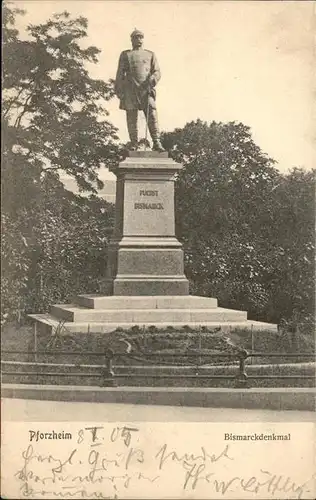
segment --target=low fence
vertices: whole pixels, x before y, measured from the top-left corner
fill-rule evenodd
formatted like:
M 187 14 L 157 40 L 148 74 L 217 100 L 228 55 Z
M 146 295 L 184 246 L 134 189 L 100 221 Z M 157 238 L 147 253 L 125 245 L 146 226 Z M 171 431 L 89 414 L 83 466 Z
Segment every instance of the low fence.
M 268 356 L 275 358 L 281 357 L 309 359 L 313 356 L 309 353 L 273 353 L 251 352 L 244 350 L 234 353 L 178 353 L 150 352 L 142 353 L 144 361 L 162 357 L 167 361 L 168 359 L 181 358 L 196 359 L 196 363 L 182 366 L 182 368 L 194 368 L 195 374 L 164 374 L 144 372 L 141 374 L 133 372 L 134 366 L 124 365 L 128 373 L 118 373 L 114 361 L 118 359 L 141 359 L 132 353 L 115 352 L 108 347 L 105 352 L 59 351 L 46 350 L 42 351 L 2 350 L 2 354 L 23 354 L 34 355 L 37 360 L 39 355 L 48 356 L 70 356 L 98 357 L 102 360 L 101 364 L 90 365 L 78 363 L 55 363 L 5 360 L 1 361 L 3 376 L 19 376 L 64 377 L 94 377 L 99 380 L 98 386 L 107 387 L 114 387 L 118 385 L 119 379 L 127 378 L 132 379 L 148 378 L 155 379 L 173 379 L 205 381 L 214 379 L 231 380 L 234 388 L 251 388 L 251 380 L 257 379 L 274 380 L 280 379 L 284 380 L 288 379 L 315 380 L 315 376 L 298 374 L 292 375 L 281 374 L 277 375 L 247 375 L 247 359 L 255 358 L 260 359 Z M 200 368 L 205 366 L 214 358 L 238 362 L 235 375 L 217 374 L 205 374 L 199 373 Z M 70 369 L 83 368 L 88 370 L 92 368 L 99 370 L 95 372 L 69 372 L 55 371 L 62 367 Z M 166 368 L 166 364 L 150 363 L 152 369 Z M 45 368 L 56 370 L 44 372 L 32 369 Z M 7 369 L 11 366 L 16 370 Z M 144 369 L 147 365 L 142 365 Z

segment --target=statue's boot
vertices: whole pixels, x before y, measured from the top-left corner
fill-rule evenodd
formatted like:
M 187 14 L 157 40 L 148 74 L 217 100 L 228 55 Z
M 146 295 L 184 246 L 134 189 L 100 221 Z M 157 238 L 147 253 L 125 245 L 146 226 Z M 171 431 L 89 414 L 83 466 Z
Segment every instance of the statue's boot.
M 153 142 L 153 150 L 160 152 L 161 152 L 165 151 L 160 141 L 160 136 L 159 132 L 158 119 L 157 112 L 154 108 L 149 108 L 148 118 L 147 119 L 149 131 Z
M 138 148 L 138 110 L 129 110 L 126 112 L 127 122 L 127 126 L 130 139 L 130 144 L 129 149 L 132 150 L 137 150 Z
M 164 152 L 165 150 L 162 145 L 159 139 L 155 139 L 157 140 L 153 140 L 153 150 L 160 152 Z

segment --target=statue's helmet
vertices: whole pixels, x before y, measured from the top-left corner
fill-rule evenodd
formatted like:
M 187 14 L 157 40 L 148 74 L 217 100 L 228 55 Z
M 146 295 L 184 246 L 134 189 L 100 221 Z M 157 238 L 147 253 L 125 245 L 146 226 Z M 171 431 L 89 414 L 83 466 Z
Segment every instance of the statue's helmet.
M 131 34 L 131 39 L 132 39 L 139 36 L 139 37 L 144 38 L 144 36 L 143 32 L 135 28 L 135 29 Z

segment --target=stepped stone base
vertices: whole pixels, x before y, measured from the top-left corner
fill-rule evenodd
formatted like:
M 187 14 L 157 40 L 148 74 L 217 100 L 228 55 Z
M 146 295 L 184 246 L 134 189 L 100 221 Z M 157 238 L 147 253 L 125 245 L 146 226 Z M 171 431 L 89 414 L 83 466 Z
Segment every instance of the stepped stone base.
M 29 316 L 41 327 L 53 334 L 61 323 L 63 323 L 62 333 L 105 333 L 120 328 L 128 329 L 136 325 L 145 327 L 154 326 L 162 329 L 170 326 L 177 328 L 188 326 L 194 329 L 198 329 L 203 326 L 211 329 L 220 328 L 224 331 L 236 328 L 277 331 L 277 325 L 247 320 L 247 312 L 217 307 L 217 300 L 212 298 L 193 296 L 113 296 L 79 295 L 73 304 L 52 306 L 50 314 L 34 314 Z
M 168 157 L 168 153 L 148 152 L 129 152 L 127 157 L 113 169 L 117 179 L 116 193 L 115 226 L 108 248 L 107 269 L 102 283 L 100 289 L 102 296 L 90 295 L 82 295 L 76 298 L 73 304 L 52 306 L 50 314 L 34 314 L 30 316 L 38 327 L 43 328 L 51 333 L 95 333 L 110 332 L 119 327 L 128 329 L 136 325 L 143 327 L 155 326 L 162 329 L 169 326 L 176 328 L 187 326 L 197 330 L 202 326 L 212 329 L 219 328 L 225 330 L 240 328 L 277 330 L 277 326 L 253 321 L 247 321 L 247 312 L 219 308 L 216 299 L 189 295 L 189 282 L 185 275 L 182 244 L 178 240 L 175 233 L 174 181 L 183 167 Z

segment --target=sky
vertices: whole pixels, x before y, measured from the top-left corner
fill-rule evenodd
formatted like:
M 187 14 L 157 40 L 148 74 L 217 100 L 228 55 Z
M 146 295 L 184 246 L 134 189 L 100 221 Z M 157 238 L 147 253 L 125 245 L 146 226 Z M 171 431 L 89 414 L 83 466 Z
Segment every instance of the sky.
M 315 126 L 316 106 L 315 102 L 316 90 L 316 53 L 315 42 L 316 14 L 315 3 L 311 1 L 220 1 L 172 0 L 156 1 L 60 0 L 15 0 L 15 5 L 26 10 L 27 14 L 16 25 L 22 29 L 26 23 L 38 24 L 45 21 L 54 14 L 66 10 L 73 16 L 82 15 L 88 19 L 88 37 L 85 44 L 97 46 L 101 51 L 98 65 L 88 66 L 92 76 L 106 80 L 115 77 L 120 52 L 130 47 L 130 34 L 135 27 L 145 32 L 144 47 L 155 52 L 161 69 L 162 77 L 157 87 L 157 106 L 161 131 L 170 131 L 198 118 L 204 121 L 241 122 L 251 127 L 254 140 L 264 152 L 277 161 L 276 167 L 285 172 L 296 165 L 308 170 L 315 166 L 316 148 Z M 121 140 L 128 141 L 125 112 L 119 109 L 119 102 L 116 98 L 108 103 L 109 119 L 118 128 Z M 140 137 L 144 137 L 145 121 L 140 115 Z

